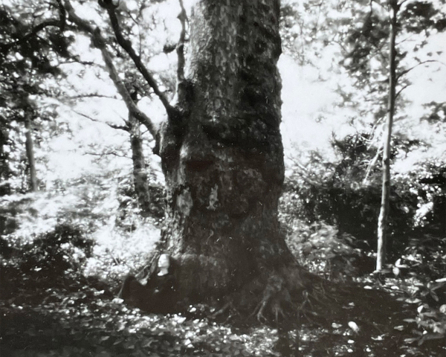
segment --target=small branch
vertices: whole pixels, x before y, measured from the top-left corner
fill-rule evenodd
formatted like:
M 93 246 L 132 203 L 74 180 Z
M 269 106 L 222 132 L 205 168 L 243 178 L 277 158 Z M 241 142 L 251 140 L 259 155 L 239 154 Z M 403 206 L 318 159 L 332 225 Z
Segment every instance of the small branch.
M 156 81 L 153 76 L 142 62 L 141 58 L 135 51 L 129 39 L 124 38 L 114 6 L 103 6 L 104 2 L 99 2 L 106 10 L 109 16 L 112 27 L 115 34 L 116 39 L 119 45 L 125 50 L 132 60 L 136 66 L 138 70 L 143 76 L 146 81 L 153 90 L 160 100 L 165 108 L 169 117 L 174 118 L 178 117 L 177 110 L 171 106 L 166 96 L 160 89 Z
M 129 123 L 125 120 L 124 119 L 125 124 L 124 126 L 112 124 L 110 123 L 101 121 L 92 117 L 88 115 L 77 111 L 73 109 L 72 109 L 74 113 L 85 118 L 98 123 L 104 124 L 114 129 L 121 130 L 128 132 L 130 132 L 130 130 Z
M 102 95 L 97 93 L 91 93 L 87 94 L 84 94 L 72 96 L 67 96 L 63 98 L 70 100 L 74 99 L 93 98 L 102 98 L 119 100 L 117 97 L 113 96 Z
M 396 78 L 398 80 L 403 76 L 408 73 L 410 72 L 419 66 L 428 63 L 437 62 L 441 63 L 440 61 L 436 60 L 427 60 L 425 61 L 419 62 L 419 63 L 404 71 L 399 74 L 398 75 Z
M 397 5 L 400 7 L 408 0 L 404 0 L 402 1 Z
M 366 174 L 363 180 L 362 184 L 365 185 L 367 184 L 368 180 L 368 179 L 373 168 L 375 166 L 380 154 L 382 151 L 382 145 L 380 145 L 377 150 L 376 154 L 372 160 L 369 164 L 367 169 Z
M 409 82 L 408 84 L 404 85 L 395 95 L 395 100 L 398 98 L 402 91 L 411 85 Z
M 127 126 L 115 125 L 110 123 L 106 123 L 110 128 L 118 130 L 122 130 L 128 132 L 130 131 L 130 128 Z
M 58 67 L 64 65 L 72 64 L 74 63 L 81 64 L 85 66 L 95 66 L 99 65 L 94 62 L 90 61 L 82 61 L 75 58 L 74 58 L 71 60 L 60 62 L 59 61 Z
M 370 140 L 370 144 L 367 147 L 368 151 L 370 149 L 373 143 L 376 131 L 376 130 L 378 126 L 384 118 L 385 117 L 381 117 L 377 119 L 371 130 L 371 134 L 372 136 Z
M 130 159 L 127 155 L 123 154 L 118 154 L 117 152 L 113 151 L 107 151 L 102 153 L 92 152 L 87 151 L 86 153 L 85 151 L 85 155 L 87 155 L 101 157 L 101 158 L 107 156 L 113 156 L 121 158 Z
M 129 112 L 144 125 L 145 125 L 153 137 L 156 138 L 157 131 L 151 119 L 138 108 L 132 99 L 130 94 L 126 88 L 124 83 L 120 78 L 117 70 L 114 65 L 112 57 L 106 47 L 106 42 L 101 33 L 99 28 L 95 28 L 88 22 L 78 17 L 73 8 L 69 0 L 65 0 L 65 3 L 68 14 L 69 20 L 78 26 L 79 29 L 88 34 L 91 38 L 92 43 L 96 48 L 100 50 L 110 77 L 115 85 L 115 86 L 125 103 Z

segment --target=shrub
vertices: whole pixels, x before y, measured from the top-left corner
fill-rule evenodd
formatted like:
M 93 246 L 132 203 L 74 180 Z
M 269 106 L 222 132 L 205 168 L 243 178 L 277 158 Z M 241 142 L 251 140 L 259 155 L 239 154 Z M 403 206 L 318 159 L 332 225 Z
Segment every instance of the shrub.
M 31 237 L 19 237 L 11 235 L 3 239 L 3 242 L 7 242 L 9 255 L 2 260 L 2 268 L 4 274 L 3 278 L 7 283 L 16 285 L 33 283 L 40 288 L 57 286 L 64 283 L 69 280 L 76 280 L 81 274 L 82 267 L 88 257 L 92 254 L 94 242 L 85 235 L 81 229 L 67 224 L 56 225 L 54 230 Z

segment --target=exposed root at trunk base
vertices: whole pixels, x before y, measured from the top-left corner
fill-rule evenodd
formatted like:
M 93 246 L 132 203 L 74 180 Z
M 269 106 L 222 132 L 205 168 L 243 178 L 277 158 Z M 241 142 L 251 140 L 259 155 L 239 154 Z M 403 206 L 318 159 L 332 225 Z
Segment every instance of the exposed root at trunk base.
M 288 318 L 286 311 L 290 312 L 294 310 L 296 312 L 299 310 L 296 304 L 292 303 L 291 295 L 288 289 L 285 285 L 285 279 L 277 275 L 274 275 L 269 278 L 265 289 L 263 293 L 262 298 L 251 315 L 256 315 L 258 322 L 267 322 L 268 320 L 266 313 L 268 306 L 276 325 L 279 321 L 279 319 L 284 319 Z

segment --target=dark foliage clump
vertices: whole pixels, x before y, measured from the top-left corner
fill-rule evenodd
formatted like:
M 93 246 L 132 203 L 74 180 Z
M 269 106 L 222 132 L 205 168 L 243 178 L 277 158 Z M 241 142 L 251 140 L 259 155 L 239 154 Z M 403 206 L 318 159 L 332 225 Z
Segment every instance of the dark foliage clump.
M 351 242 L 353 247 L 372 252 L 376 245 L 377 220 L 380 212 L 381 196 L 381 172 L 379 163 L 373 166 L 369 163 L 375 153 L 368 148 L 366 135 L 357 134 L 341 140 L 333 140 L 332 145 L 337 155 L 337 160 L 328 161 L 316 152 L 311 152 L 306 159 L 295 159 L 290 168 L 291 173 L 287 178 L 281 206 L 282 214 L 289 217 L 296 217 L 310 224 L 322 221 L 337 228 L 340 235 L 346 234 L 354 238 Z M 444 231 L 444 201 L 445 189 L 444 182 L 439 180 L 442 176 L 442 167 L 437 167 L 433 170 L 432 165 L 422 164 L 414 174 L 393 174 L 390 196 L 390 212 L 387 232 L 389 240 L 388 251 L 391 255 L 390 260 L 402 253 L 408 242 L 410 237 L 416 234 L 417 226 L 421 224 L 424 230 L 431 228 Z M 398 142 L 394 144 L 400 150 L 408 150 L 415 144 L 410 142 Z M 424 216 L 420 215 L 420 207 L 424 205 L 428 206 L 432 200 L 434 208 Z M 380 162 L 379 156 L 376 162 Z
M 91 256 L 94 242 L 85 235 L 81 229 L 67 224 L 57 225 L 54 230 L 44 233 L 25 243 L 17 238 L 11 237 L 3 238 L 2 243 L 7 249 L 2 249 L 1 273 L 2 297 L 14 294 L 18 291 L 25 288 L 29 290 L 30 286 L 34 286 L 37 293 L 46 288 L 71 285 L 73 282 L 76 286 L 83 281 L 81 268 L 86 259 Z
M 22 253 L 22 261 L 19 268 L 25 273 L 36 271 L 52 279 L 62 275 L 67 271 L 75 271 L 86 257 L 91 256 L 93 245 L 93 241 L 86 238 L 81 230 L 75 227 L 64 224 L 58 226 L 52 231 L 43 234 L 39 236 L 31 243 L 23 248 Z M 76 248 L 84 253 L 84 257 L 74 256 Z

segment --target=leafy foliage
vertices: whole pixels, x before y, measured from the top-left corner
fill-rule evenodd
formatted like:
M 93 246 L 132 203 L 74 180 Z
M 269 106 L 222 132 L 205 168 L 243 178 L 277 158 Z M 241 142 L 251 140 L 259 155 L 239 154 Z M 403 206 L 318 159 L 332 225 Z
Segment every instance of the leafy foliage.
M 366 162 L 370 160 L 372 154 L 367 147 L 367 137 L 360 135 L 347 137 L 343 140 L 336 140 L 332 143 L 336 150 L 338 157 L 336 161 L 327 161 L 317 152 L 310 153 L 306 159 L 302 157 L 292 163 L 286 183 L 284 195 L 282 199 L 282 209 L 285 216 L 295 216 L 309 223 L 323 221 L 338 228 L 341 234 L 346 233 L 354 238 L 351 242 L 355 247 L 368 248 L 373 248 L 376 234 L 376 229 L 381 197 L 380 176 L 377 168 L 372 169 L 367 182 L 363 183 L 368 169 Z M 390 204 L 392 213 L 389 230 L 389 235 L 394 237 L 395 248 L 398 248 L 399 241 L 413 229 L 413 219 L 417 206 L 417 196 L 409 188 L 413 184 L 408 176 L 396 180 L 393 186 Z
M 22 288 L 31 281 L 34 281 L 33 285 L 39 286 L 40 289 L 44 288 L 62 286 L 66 280 L 80 279 L 82 276 L 82 267 L 88 257 L 91 256 L 94 243 L 91 239 L 86 238 L 84 233 L 79 229 L 66 224 L 57 225 L 54 230 L 31 238 L 31 240 L 18 237 L 10 236 L 8 240 L 2 239 L 7 248 L 6 253 L 2 262 L 2 272 L 10 282 L 5 285 L 4 294 L 11 294 L 11 281 L 17 281 Z
M 349 280 L 372 271 L 374 259 L 360 249 L 352 247 L 355 245 L 355 238 L 346 234 L 339 234 L 338 229 L 325 223 L 320 223 L 316 222 L 309 225 L 302 220 L 296 219 L 291 227 L 288 225 L 289 233 L 287 236 L 287 242 L 289 247 L 298 260 L 301 265 L 306 267 L 310 271 L 329 279 L 341 281 Z

